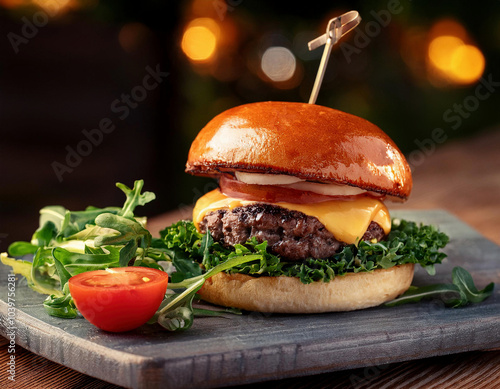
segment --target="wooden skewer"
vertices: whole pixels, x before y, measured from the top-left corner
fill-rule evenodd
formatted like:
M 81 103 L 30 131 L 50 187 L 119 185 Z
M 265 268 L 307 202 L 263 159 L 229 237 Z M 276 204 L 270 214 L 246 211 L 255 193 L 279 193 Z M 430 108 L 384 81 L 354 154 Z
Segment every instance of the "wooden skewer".
M 356 27 L 361 22 L 361 17 L 357 11 L 351 11 L 334 18 L 329 21 L 326 29 L 326 33 L 308 43 L 309 50 L 313 50 L 325 44 L 325 46 L 309 101 L 308 104 L 315 104 L 324 75 L 333 44 L 336 44 L 340 39 L 340 38 Z

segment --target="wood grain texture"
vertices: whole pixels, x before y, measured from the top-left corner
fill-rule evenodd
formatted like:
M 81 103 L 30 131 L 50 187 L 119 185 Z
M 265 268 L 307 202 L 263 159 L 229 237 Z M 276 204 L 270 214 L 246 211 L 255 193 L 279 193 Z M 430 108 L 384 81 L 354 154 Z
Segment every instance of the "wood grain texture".
M 270 381 L 259 384 L 259 389 L 286 389 L 319 388 L 342 389 L 348 388 L 359 389 L 375 388 L 380 389 L 411 389 L 454 388 L 461 389 L 482 388 L 487 389 L 498 388 L 500 384 L 500 352 L 472 352 L 470 353 L 431 358 L 415 361 L 376 366 L 318 375 L 309 378 L 287 379 L 276 381 Z M 256 385 L 242 385 L 240 389 L 253 387 Z
M 300 377 L 276 380 L 259 383 L 259 389 L 304 389 L 318 388 L 343 389 L 348 388 L 357 389 L 380 388 L 419 389 L 446 388 L 468 389 L 472 388 L 487 389 L 500 387 L 500 351 L 486 351 L 482 352 L 472 352 L 399 363 L 361 368 L 316 375 L 308 377 Z M 24 389 L 61 389 L 74 388 L 97 389 L 118 389 L 122 387 L 91 377 L 48 360 L 17 346 L 16 353 L 17 362 L 15 383 L 7 380 L 8 375 L 5 369 L 0 370 L 0 382 L 2 387 Z M 0 354 L 0 365 L 5 366 L 8 356 L 7 352 Z M 0 336 L 0 350 L 4 350 L 7 345 L 7 340 Z M 255 384 L 236 386 L 241 389 L 254 388 Z
M 93 378 L 51 361 L 38 355 L 32 353 L 20 346 L 16 345 L 15 352 L 15 359 L 16 363 L 15 372 L 15 382 L 8 379 L 10 375 L 4 367 L 6 366 L 11 354 L 6 352 L 9 341 L 5 338 L 0 336 L 0 350 L 5 351 L 0 354 L 0 365 L 3 367 L 0 370 L 0 387 L 22 389 L 57 389 L 76 388 L 99 389 L 117 389 L 121 387 Z

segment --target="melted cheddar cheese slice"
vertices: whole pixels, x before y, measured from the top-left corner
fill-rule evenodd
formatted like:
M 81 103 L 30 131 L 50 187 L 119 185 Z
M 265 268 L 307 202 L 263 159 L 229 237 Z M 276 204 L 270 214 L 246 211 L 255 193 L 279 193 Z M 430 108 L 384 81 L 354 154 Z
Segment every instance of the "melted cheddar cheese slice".
M 362 198 L 346 201 L 333 200 L 318 203 L 298 204 L 281 202 L 273 204 L 289 210 L 298 211 L 310 216 L 316 217 L 334 236 L 337 240 L 349 244 L 357 244 L 360 239 L 364 234 L 372 221 L 377 222 L 382 228 L 387 235 L 390 231 L 391 227 L 391 222 L 388 210 L 384 204 L 379 200 L 368 197 L 360 197 Z M 231 210 L 235 208 L 263 202 L 237 199 L 226 196 L 217 189 L 206 194 L 198 200 L 193 211 L 193 222 L 197 228 L 207 213 L 213 212 L 219 210 Z

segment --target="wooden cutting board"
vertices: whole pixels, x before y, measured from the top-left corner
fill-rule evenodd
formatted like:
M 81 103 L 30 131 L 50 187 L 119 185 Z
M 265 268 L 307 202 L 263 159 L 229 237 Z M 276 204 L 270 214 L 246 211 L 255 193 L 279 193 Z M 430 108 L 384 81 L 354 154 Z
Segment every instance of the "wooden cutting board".
M 81 372 L 122 386 L 134 388 L 205 388 L 240 384 L 368 366 L 373 366 L 419 358 L 500 347 L 500 248 L 445 211 L 394 211 L 393 216 L 437 225 L 452 238 L 446 249 L 448 257 L 443 264 L 438 266 L 436 276 L 432 277 L 418 267 L 414 281 L 416 285 L 451 281 L 451 268 L 461 266 L 471 272 L 478 287 L 482 288 L 491 281 L 497 284 L 494 295 L 483 303 L 458 309 L 445 308 L 437 300 L 391 308 L 378 307 L 354 312 L 305 315 L 293 315 L 250 313 L 229 318 L 197 318 L 192 328 L 184 333 L 171 333 L 163 331 L 159 326 L 146 326 L 125 334 L 104 333 L 82 319 L 60 319 L 48 316 L 41 305 L 45 297 L 30 290 L 23 279 L 17 282 L 15 292 L 15 342 L 37 354 Z M 0 265 L 0 333 L 7 337 L 7 278 L 10 268 Z

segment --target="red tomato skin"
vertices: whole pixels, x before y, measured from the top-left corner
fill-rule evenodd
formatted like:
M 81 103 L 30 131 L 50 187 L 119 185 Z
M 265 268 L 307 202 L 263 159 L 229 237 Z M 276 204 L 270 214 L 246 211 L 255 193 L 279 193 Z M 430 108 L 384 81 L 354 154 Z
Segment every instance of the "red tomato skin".
M 123 284 L 117 287 L 88 286 L 81 282 L 96 272 L 107 272 L 103 270 L 82 273 L 69 279 L 69 289 L 76 306 L 85 319 L 100 329 L 111 332 L 122 332 L 135 329 L 146 323 L 154 314 L 163 300 L 168 285 L 168 274 L 156 269 L 136 267 L 114 268 L 113 271 L 122 271 L 119 269 L 128 269 L 128 271 L 138 271 L 146 277 L 157 277 L 148 283 L 144 283 L 140 285 L 131 285 Z
M 360 197 L 369 196 L 381 199 L 384 197 L 371 194 L 364 194 L 344 196 L 334 196 L 326 195 L 279 186 L 251 184 L 247 184 L 225 176 L 221 176 L 219 183 L 220 191 L 227 196 L 252 201 L 260 201 L 274 203 L 285 202 L 299 204 L 315 203 L 334 200 L 345 201 L 353 200 Z
M 332 200 L 333 199 L 329 196 L 322 195 L 309 192 L 300 191 L 295 189 L 269 185 L 248 184 L 223 176 L 220 179 L 219 184 L 221 192 L 227 196 L 252 201 L 261 201 L 273 203 L 281 202 L 300 203 L 308 203 Z

